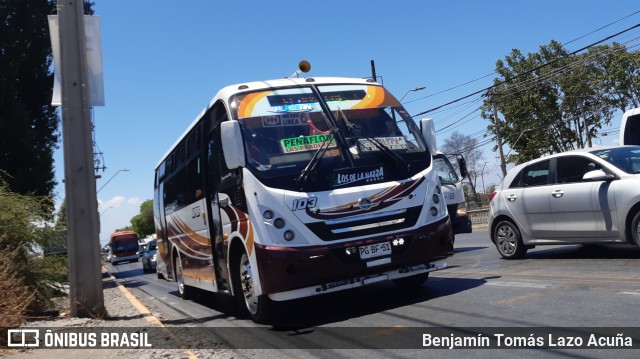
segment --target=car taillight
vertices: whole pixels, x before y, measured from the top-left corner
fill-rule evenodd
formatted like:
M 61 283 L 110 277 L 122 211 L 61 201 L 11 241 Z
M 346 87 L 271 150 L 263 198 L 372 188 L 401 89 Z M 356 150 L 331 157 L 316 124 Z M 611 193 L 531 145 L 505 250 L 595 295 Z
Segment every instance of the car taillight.
M 498 191 L 496 191 L 492 192 L 489 196 L 489 201 L 490 203 L 495 196 L 496 196 L 497 192 Z

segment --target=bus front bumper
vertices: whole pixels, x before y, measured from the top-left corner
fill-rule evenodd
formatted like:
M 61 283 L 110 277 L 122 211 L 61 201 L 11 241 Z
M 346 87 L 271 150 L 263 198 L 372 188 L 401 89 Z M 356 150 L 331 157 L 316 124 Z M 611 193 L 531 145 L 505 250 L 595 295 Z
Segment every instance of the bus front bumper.
M 376 282 L 401 278 L 442 269 L 446 267 L 446 258 L 453 255 L 453 234 L 449 216 L 438 222 L 410 231 L 329 245 L 302 247 L 278 247 L 255 244 L 256 255 L 260 273 L 262 292 L 275 301 L 288 300 L 338 291 L 370 284 Z M 366 259 L 360 259 L 359 247 L 389 242 L 392 249 L 391 255 Z

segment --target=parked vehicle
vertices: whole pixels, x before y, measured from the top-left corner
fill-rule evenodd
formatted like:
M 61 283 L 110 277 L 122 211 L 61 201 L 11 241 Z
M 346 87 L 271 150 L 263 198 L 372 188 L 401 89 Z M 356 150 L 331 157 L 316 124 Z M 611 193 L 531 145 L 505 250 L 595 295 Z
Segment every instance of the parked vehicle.
M 139 260 L 138 249 L 139 251 L 139 239 L 137 233 L 132 231 L 121 231 L 111 234 L 109 242 L 109 252 L 107 260 L 112 264 L 127 261 L 134 262 Z
M 142 264 L 143 270 L 146 273 L 156 271 L 156 265 L 157 243 L 156 239 L 151 241 L 151 242 L 147 243 L 144 247 L 141 257 Z
M 520 258 L 531 248 L 537 245 L 625 243 L 640 245 L 640 146 L 618 146 L 565 152 L 534 160 L 517 166 L 509 171 L 503 181 L 490 197 L 490 231 L 492 240 L 503 257 L 509 259 Z

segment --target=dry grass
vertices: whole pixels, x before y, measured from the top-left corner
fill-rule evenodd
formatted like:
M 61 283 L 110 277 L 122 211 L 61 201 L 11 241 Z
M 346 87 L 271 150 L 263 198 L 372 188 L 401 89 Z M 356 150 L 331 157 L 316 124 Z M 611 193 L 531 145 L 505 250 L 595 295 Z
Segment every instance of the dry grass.
M 0 328 L 10 328 L 17 327 L 25 321 L 25 316 L 27 309 L 35 299 L 35 292 L 28 287 L 24 282 L 23 278 L 19 276 L 15 269 L 15 261 L 19 253 L 19 248 L 3 247 L 3 242 L 7 241 L 7 236 L 4 235 L 0 237 L 0 248 L 4 248 L 0 253 L 0 294 L 0 324 Z

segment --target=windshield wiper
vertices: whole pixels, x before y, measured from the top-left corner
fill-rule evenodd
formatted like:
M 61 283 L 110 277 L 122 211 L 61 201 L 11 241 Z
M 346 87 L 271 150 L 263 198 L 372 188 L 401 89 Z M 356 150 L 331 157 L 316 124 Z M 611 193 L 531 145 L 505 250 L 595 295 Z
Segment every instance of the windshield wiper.
M 296 182 L 300 182 L 301 186 L 300 190 L 302 190 L 304 185 L 307 181 L 309 176 L 314 170 L 320 160 L 324 155 L 334 137 L 332 132 L 326 136 L 319 149 L 315 152 L 313 156 L 305 168 L 301 172 L 299 176 L 295 180 Z
M 397 166 L 400 170 L 407 170 L 407 164 L 405 160 L 401 156 L 394 152 L 387 146 L 376 138 L 359 133 L 360 136 L 374 144 L 378 149 L 390 159 L 392 160 L 393 164 Z M 354 124 L 350 121 L 347 118 L 343 111 L 339 107 L 338 110 L 345 124 L 350 130 L 352 137 L 358 139 L 353 130 L 360 130 L 359 126 Z

